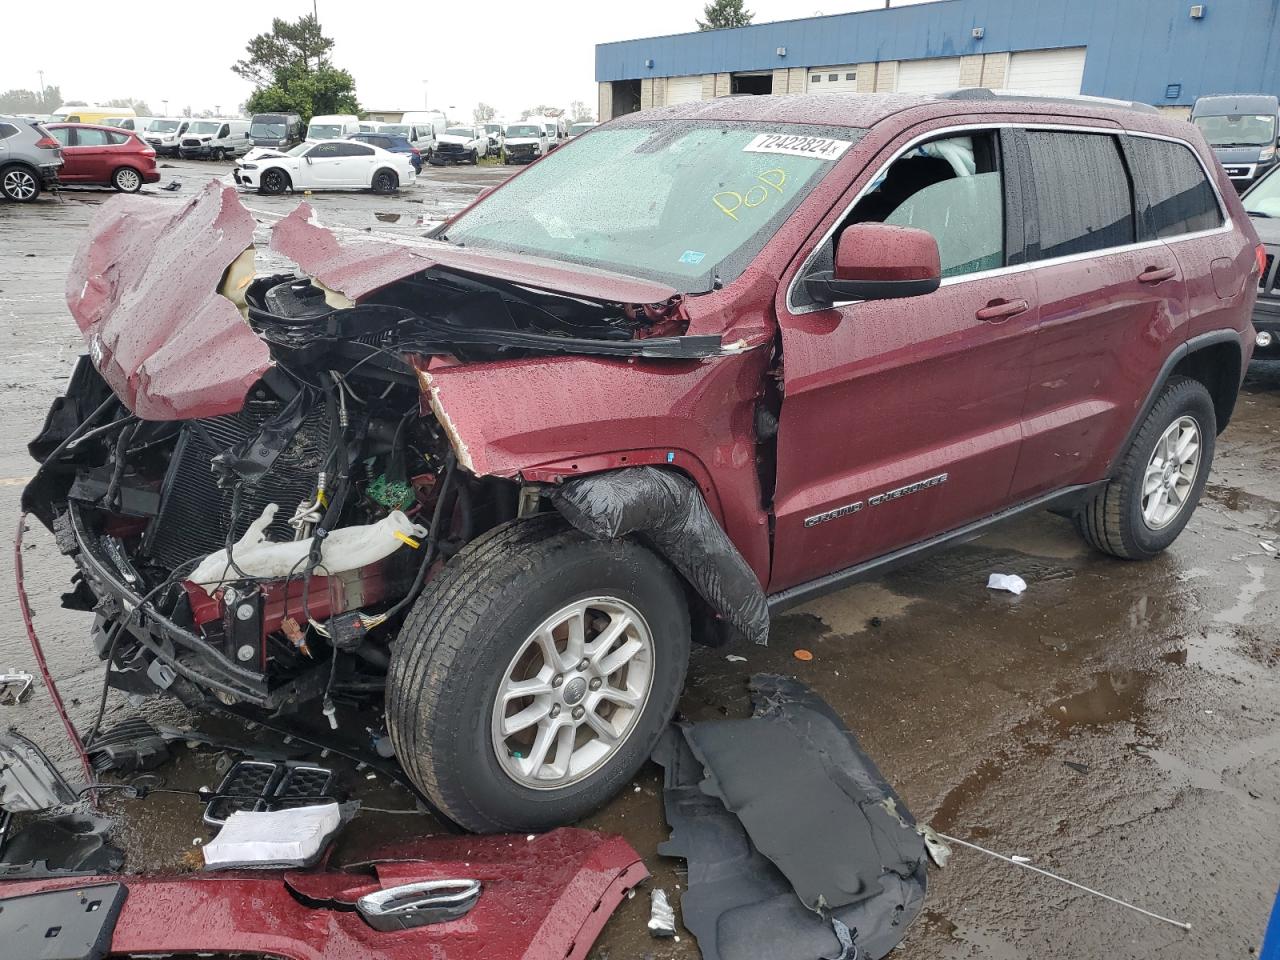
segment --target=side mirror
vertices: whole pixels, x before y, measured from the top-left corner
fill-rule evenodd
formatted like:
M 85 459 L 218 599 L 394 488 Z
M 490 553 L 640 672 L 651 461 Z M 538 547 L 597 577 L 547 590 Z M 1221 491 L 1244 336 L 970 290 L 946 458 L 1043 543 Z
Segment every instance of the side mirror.
M 310 155 L 308 155 L 303 159 L 305 159 L 307 164 L 312 164 L 312 159 Z
M 934 235 L 922 229 L 878 223 L 860 223 L 849 226 L 842 232 L 835 251 L 833 271 L 817 271 L 805 279 L 806 289 L 815 300 L 822 303 L 834 303 L 838 301 L 892 299 L 918 296 L 934 292 L 941 283 L 940 255 Z

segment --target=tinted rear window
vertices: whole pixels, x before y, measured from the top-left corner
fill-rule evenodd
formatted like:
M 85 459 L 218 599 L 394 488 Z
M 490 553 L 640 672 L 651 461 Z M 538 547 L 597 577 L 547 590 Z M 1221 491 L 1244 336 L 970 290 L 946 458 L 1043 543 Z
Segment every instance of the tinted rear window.
M 1142 185 L 1140 218 L 1146 238 L 1164 238 L 1214 228 L 1222 224 L 1222 216 L 1214 191 L 1205 174 L 1204 169 L 1190 148 L 1183 144 L 1134 136 L 1129 142 L 1133 157 L 1133 167 Z
M 1027 131 L 1032 173 L 1037 200 L 1040 239 L 1038 253 L 1033 250 L 1033 258 L 1044 259 L 1094 251 L 1131 243 L 1135 241 L 1135 227 L 1130 182 L 1115 137 L 1103 134 Z
M 17 127 L 11 124 L 5 123 L 0 123 L 0 139 L 6 139 L 15 135 L 19 132 Z

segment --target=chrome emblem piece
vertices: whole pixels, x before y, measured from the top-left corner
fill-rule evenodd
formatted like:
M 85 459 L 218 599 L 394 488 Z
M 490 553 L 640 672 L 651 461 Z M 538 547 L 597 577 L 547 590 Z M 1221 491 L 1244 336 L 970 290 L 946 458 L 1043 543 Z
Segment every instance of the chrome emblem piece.
M 943 473 L 938 475 L 879 494 L 869 497 L 867 502 L 872 506 L 877 506 L 929 488 L 938 486 L 947 481 L 949 474 Z
M 837 508 L 805 518 L 802 524 L 806 529 L 825 522 L 855 513 L 861 510 L 865 504 L 861 501 L 857 501 Z

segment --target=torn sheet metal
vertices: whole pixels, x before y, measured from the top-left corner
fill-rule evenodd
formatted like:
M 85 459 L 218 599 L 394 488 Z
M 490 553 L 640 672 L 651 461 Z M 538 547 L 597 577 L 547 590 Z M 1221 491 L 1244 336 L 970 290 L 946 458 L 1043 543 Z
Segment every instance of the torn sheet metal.
M 670 286 L 588 267 L 534 257 L 466 249 L 437 242 L 425 242 L 411 247 L 401 243 L 365 239 L 345 241 L 317 222 L 311 204 L 303 203 L 273 227 L 270 248 L 295 262 L 302 270 L 355 301 L 398 280 L 435 266 L 478 275 L 496 277 L 531 287 L 615 303 L 648 304 L 665 302 L 678 293 Z
M 861 957 L 882 958 L 900 941 L 923 906 L 926 886 L 925 846 L 908 811 L 831 709 L 803 685 L 785 678 L 758 674 L 752 681 L 755 715 L 749 720 L 717 721 L 669 730 L 653 757 L 664 769 L 664 807 L 673 834 L 658 852 L 688 860 L 689 886 L 680 903 L 685 925 L 695 934 L 705 960 L 772 960 L 785 943 L 787 956 L 798 959 L 841 956 L 840 923 L 849 929 Z M 720 794 L 733 795 L 736 813 L 727 808 Z
M 15 730 L 0 733 L 0 810 L 10 813 L 37 812 L 71 804 L 77 800 L 75 792 L 36 744 Z
M 551 501 L 576 529 L 598 539 L 612 539 L 638 533 L 675 566 L 713 610 L 754 643 L 767 643 L 769 627 L 768 607 L 761 584 L 711 512 L 696 485 L 682 475 L 650 467 L 636 467 L 582 477 L 554 490 Z
M 66 291 L 68 306 L 88 344 L 94 363 L 117 395 L 133 412 L 145 420 L 169 420 L 216 416 L 240 410 L 247 390 L 271 365 L 267 346 L 250 328 L 233 302 L 217 292 L 226 271 L 253 243 L 254 222 L 232 189 L 212 180 L 196 197 L 179 205 L 126 194 L 110 199 L 95 215 L 70 267 Z
M 97 875 L 118 871 L 124 863 L 124 852 L 106 842 L 113 823 L 105 818 L 75 814 L 68 814 L 45 820 L 31 820 L 21 829 L 7 831 L 0 844 L 0 880 L 33 879 Z M 4 888 L 0 883 L 0 896 Z
M 420 960 L 426 956 L 458 960 L 562 960 L 585 960 L 605 922 L 633 887 L 648 875 L 639 856 L 624 839 L 571 828 L 537 836 L 431 837 L 399 843 L 389 857 L 345 868 L 277 874 L 227 873 L 179 876 L 141 875 L 128 877 L 128 897 L 112 934 L 111 955 L 164 954 L 268 955 L 293 960 Z M 361 897 L 407 884 L 460 878 L 479 880 L 482 891 L 473 908 L 461 919 L 390 931 L 375 930 L 354 908 Z M 0 898 L 89 885 L 83 880 L 0 883 Z

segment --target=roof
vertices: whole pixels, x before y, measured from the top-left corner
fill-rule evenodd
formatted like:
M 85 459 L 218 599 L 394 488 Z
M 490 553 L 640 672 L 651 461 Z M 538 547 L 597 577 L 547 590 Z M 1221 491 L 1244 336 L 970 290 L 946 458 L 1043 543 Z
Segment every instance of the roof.
M 1108 120 L 1127 127 L 1151 131 L 1164 129 L 1185 122 L 1168 120 L 1155 112 L 1142 112 L 1119 104 L 1102 101 L 1005 96 L 995 95 L 987 99 L 978 99 L 875 93 L 870 94 L 839 93 L 831 94 L 732 96 L 651 109 L 641 113 L 623 115 L 622 121 L 640 122 L 653 119 L 687 119 L 787 123 L 864 128 L 871 127 L 895 115 L 909 113 L 913 115 L 902 118 L 913 123 L 937 117 L 1006 114 L 1044 114 Z

